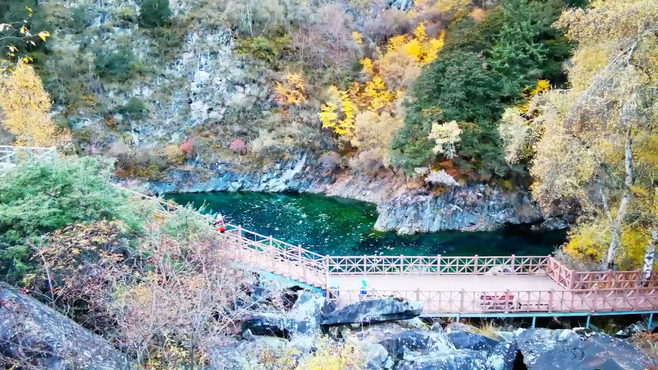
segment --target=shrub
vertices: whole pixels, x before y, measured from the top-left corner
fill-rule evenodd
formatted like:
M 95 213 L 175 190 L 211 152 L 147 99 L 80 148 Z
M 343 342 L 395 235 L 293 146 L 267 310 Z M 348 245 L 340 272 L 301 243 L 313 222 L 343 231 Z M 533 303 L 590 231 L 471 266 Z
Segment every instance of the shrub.
M 95 63 L 95 68 L 97 73 L 100 78 L 104 78 L 115 79 L 121 81 L 127 80 L 135 68 L 136 64 L 135 57 L 132 51 L 126 46 L 120 46 L 117 50 L 110 51 L 100 48 L 95 51 L 96 58 Z
M 122 220 L 131 231 L 141 229 L 143 215 L 134 203 L 127 202 L 127 196 L 111 185 L 110 178 L 113 166 L 110 161 L 87 157 L 73 160 L 61 159 L 46 163 L 30 160 L 21 163 L 12 170 L 8 171 L 0 183 L 0 243 L 0 273 L 10 284 L 20 280 L 26 272 L 33 270 L 36 261 L 30 260 L 31 246 L 39 243 L 41 235 L 78 222 L 92 222 L 96 220 Z
M 261 60 L 273 63 L 278 60 L 281 54 L 287 46 L 290 41 L 290 35 L 284 35 L 286 36 L 278 37 L 273 39 L 261 36 L 249 38 L 240 39 L 236 47 L 238 53 L 249 55 Z
M 127 116 L 128 118 L 138 120 L 146 117 L 148 113 L 148 109 L 142 100 L 136 97 L 132 97 L 128 99 L 125 105 L 124 105 L 118 109 L 118 112 Z
M 169 4 L 169 0 L 144 0 L 141 6 L 139 18 L 140 25 L 147 28 L 151 28 L 162 27 L 168 24 L 172 13 Z

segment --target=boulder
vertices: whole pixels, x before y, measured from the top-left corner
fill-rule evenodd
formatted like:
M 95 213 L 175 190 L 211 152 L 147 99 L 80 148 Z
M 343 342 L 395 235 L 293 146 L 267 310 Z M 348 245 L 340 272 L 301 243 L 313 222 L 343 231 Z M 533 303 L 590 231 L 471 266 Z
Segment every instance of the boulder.
M 516 341 L 501 342 L 492 349 L 487 358 L 486 365 L 492 370 L 512 370 L 520 368 L 519 366 L 522 362 Z
M 35 367 L 59 370 L 78 369 L 104 370 L 121 369 L 130 369 L 131 367 L 126 357 L 102 338 L 92 334 L 82 327 L 58 312 L 44 305 L 5 283 L 0 283 L 0 355 L 10 359 L 16 359 L 24 361 Z
M 446 334 L 451 343 L 455 346 L 456 349 L 468 349 L 478 351 L 491 351 L 498 343 L 497 341 L 483 335 L 464 330 L 451 330 Z
M 370 344 L 363 346 L 362 350 L 364 355 L 364 357 L 367 362 L 367 369 L 380 369 L 384 364 L 388 358 L 389 354 L 385 348 L 380 344 Z
M 454 350 L 455 348 L 446 337 L 445 334 L 422 330 L 414 329 L 403 331 L 388 338 L 381 341 L 380 343 L 387 351 L 392 358 L 404 359 L 418 355 L 427 355 L 431 353 L 440 353 Z
M 486 357 L 480 352 L 468 350 L 456 350 L 447 352 L 430 354 L 411 359 L 406 359 L 399 362 L 396 368 L 398 370 L 491 370 L 486 362 Z
M 520 329 L 517 334 L 517 341 L 518 347 L 522 354 L 526 366 L 534 370 L 546 370 L 563 369 L 576 370 L 613 369 L 640 370 L 656 366 L 653 362 L 645 353 L 622 340 L 600 333 L 596 333 L 585 330 Z
M 422 305 L 417 302 L 412 302 L 399 298 L 381 298 L 379 299 L 366 300 L 352 303 L 342 308 L 332 312 L 323 320 L 322 325 L 329 326 L 356 323 L 376 323 L 389 321 L 406 320 L 414 318 L 420 315 L 422 311 Z
M 311 332 L 315 329 L 313 325 L 307 321 L 301 321 L 294 318 L 290 318 L 280 314 L 266 313 L 262 313 L 252 315 L 245 319 L 242 324 L 242 332 L 243 338 L 249 338 L 257 335 L 274 336 L 284 338 L 290 338 L 291 334 L 296 333 L 306 334 Z

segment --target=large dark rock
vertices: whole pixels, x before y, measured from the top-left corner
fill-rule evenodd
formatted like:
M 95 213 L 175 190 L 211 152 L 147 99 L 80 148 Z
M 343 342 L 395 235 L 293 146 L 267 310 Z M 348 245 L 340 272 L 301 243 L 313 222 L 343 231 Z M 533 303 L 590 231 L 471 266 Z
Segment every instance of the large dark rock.
M 624 341 L 604 334 L 582 331 L 538 329 L 527 329 L 519 332 L 517 339 L 518 347 L 523 356 L 525 365 L 531 370 L 552 370 L 556 369 L 583 370 L 592 370 L 596 369 L 607 370 L 617 369 L 634 370 L 642 370 L 656 365 L 645 353 Z
M 18 359 L 26 362 L 35 367 L 59 370 L 80 369 L 92 369 L 112 370 L 131 369 L 130 364 L 124 355 L 100 337 L 92 334 L 68 318 L 4 283 L 0 283 L 0 354 L 10 359 Z
M 329 314 L 326 319 L 321 324 L 327 326 L 355 323 L 374 323 L 399 320 L 407 320 L 419 316 L 422 311 L 422 304 L 415 302 L 411 302 L 398 298 L 381 298 L 351 303 L 344 307 Z
M 434 353 L 451 351 L 455 349 L 443 333 L 439 333 L 423 330 L 413 329 L 403 331 L 388 338 L 381 341 L 380 343 L 387 351 L 392 358 L 403 359 L 411 356 L 426 355 Z
M 451 343 L 455 346 L 456 349 L 468 349 L 478 351 L 489 351 L 499 344 L 497 341 L 482 335 L 464 330 L 452 330 L 446 334 Z
M 281 314 L 267 313 L 253 314 L 243 321 L 242 328 L 243 337 L 249 337 L 252 335 L 260 335 L 273 336 L 285 338 L 289 338 L 294 333 L 305 334 L 311 332 L 315 329 L 313 324 L 306 321 L 288 317 Z
M 486 362 L 490 369 L 495 370 L 512 370 L 520 368 L 522 364 L 522 359 L 515 340 L 500 343 L 493 348 L 489 354 Z
M 396 368 L 398 370 L 491 370 L 486 361 L 486 356 L 481 352 L 466 350 L 456 350 L 448 352 L 435 353 L 407 360 L 403 360 L 399 362 Z

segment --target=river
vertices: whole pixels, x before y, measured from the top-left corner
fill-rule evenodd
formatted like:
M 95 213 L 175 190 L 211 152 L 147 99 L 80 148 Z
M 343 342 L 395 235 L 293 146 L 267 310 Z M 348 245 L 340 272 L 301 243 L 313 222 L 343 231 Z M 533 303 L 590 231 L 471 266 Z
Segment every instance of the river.
M 335 255 L 450 255 L 464 256 L 479 255 L 483 256 L 506 255 L 547 255 L 565 241 L 566 231 L 531 231 L 528 226 L 511 226 L 492 232 L 446 232 L 409 235 L 399 235 L 394 232 L 379 232 L 372 230 L 377 217 L 376 205 L 347 199 L 308 194 L 276 193 L 259 193 L 247 192 L 241 193 L 215 192 L 207 193 L 173 194 L 166 197 L 180 204 L 192 204 L 196 209 L 203 206 L 202 213 L 219 212 L 223 214 L 227 222 L 294 244 L 298 244 L 317 253 Z

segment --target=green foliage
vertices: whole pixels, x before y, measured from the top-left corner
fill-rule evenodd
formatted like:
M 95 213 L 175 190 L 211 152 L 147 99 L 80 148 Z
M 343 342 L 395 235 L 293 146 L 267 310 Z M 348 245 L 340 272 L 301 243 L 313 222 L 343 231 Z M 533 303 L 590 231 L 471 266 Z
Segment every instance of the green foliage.
M 541 25 L 537 20 L 537 14 L 529 5 L 527 0 L 506 0 L 501 4 L 502 26 L 498 34 L 495 38 L 495 42 L 489 54 L 490 62 L 493 68 L 507 78 L 506 87 L 511 95 L 534 85 L 541 76 L 540 63 L 545 60 L 546 50 L 543 45 L 535 41 L 541 31 Z
M 78 32 L 81 32 L 85 30 L 89 23 L 87 19 L 87 15 L 90 7 L 83 5 L 71 9 L 70 14 L 70 18 L 68 26 L 74 29 Z
M 11 24 L 13 28 L 9 31 L 0 32 L 0 60 L 8 58 L 15 62 L 17 57 L 21 57 L 26 55 L 30 56 L 35 52 L 43 52 L 45 43 L 37 34 L 41 31 L 45 31 L 52 32 L 53 30 L 46 20 L 46 14 L 44 8 L 36 2 L 32 0 L 0 0 L 0 24 Z M 33 36 L 26 39 L 20 32 L 20 27 L 24 25 Z M 18 50 L 14 53 L 16 57 L 8 57 L 8 46 L 15 46 Z M 31 17 L 27 7 L 33 10 Z
M 266 37 L 260 36 L 252 38 L 245 38 L 240 40 L 236 48 L 239 53 L 249 55 L 262 60 L 272 63 L 278 59 L 290 41 L 290 35 L 286 35 L 272 39 Z
M 464 52 L 454 52 L 440 57 L 425 69 L 414 85 L 412 91 L 413 101 L 409 104 L 404 126 L 398 133 L 392 143 L 392 163 L 410 173 L 416 167 L 427 165 L 434 158 L 433 145 L 428 138 L 432 123 L 455 121 L 465 123 L 460 125 L 462 130 L 461 141 L 457 145 L 459 156 L 458 161 L 464 166 L 488 170 L 500 176 L 505 175 L 507 170 L 495 125 L 505 106 L 510 100 L 504 93 L 502 78 L 497 72 L 486 69 L 482 59 L 476 53 Z
M 184 207 L 180 207 L 173 211 L 162 228 L 162 231 L 174 239 L 181 242 L 187 242 L 198 238 L 201 236 L 209 236 L 214 235 L 215 232 L 209 221 L 205 218 L 199 216 L 199 212 L 203 212 L 204 207 L 203 206 L 197 209 L 190 205 Z
M 139 20 L 141 26 L 148 28 L 162 27 L 170 22 L 171 12 L 169 5 L 169 0 L 145 0 L 141 5 Z
M 114 79 L 121 81 L 127 80 L 130 76 L 135 66 L 135 57 L 132 51 L 126 46 L 121 46 L 112 52 L 105 49 L 97 49 L 95 53 L 96 57 L 95 66 L 96 71 L 99 77 L 103 78 Z
M 136 97 L 132 97 L 128 99 L 125 105 L 122 106 L 117 109 L 118 113 L 124 114 L 130 119 L 138 120 L 145 118 L 148 114 L 148 110 L 144 102 L 140 99 Z
M 87 157 L 73 160 L 60 159 L 46 163 L 27 159 L 3 176 L 0 186 L 0 252 L 0 277 L 12 283 L 18 280 L 39 261 L 30 261 L 31 246 L 38 243 L 42 235 L 78 222 L 92 222 L 96 220 L 122 220 L 131 230 L 138 230 L 145 216 L 152 211 L 139 209 L 136 204 L 128 203 L 127 196 L 111 185 L 110 177 L 113 166 L 111 162 Z

